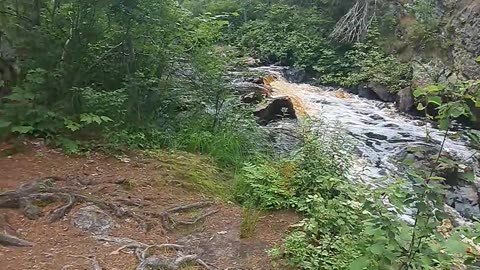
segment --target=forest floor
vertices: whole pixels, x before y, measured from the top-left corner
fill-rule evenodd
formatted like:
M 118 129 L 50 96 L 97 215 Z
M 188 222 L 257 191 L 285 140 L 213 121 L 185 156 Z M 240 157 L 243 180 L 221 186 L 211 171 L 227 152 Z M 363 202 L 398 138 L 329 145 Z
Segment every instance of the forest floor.
M 0 146 L 0 193 L 17 189 L 24 184 L 33 183 L 46 177 L 53 177 L 62 182 L 58 190 L 76 192 L 95 199 L 88 202 L 78 200 L 57 222 L 51 222 L 48 215 L 63 205 L 61 200 L 41 205 L 42 214 L 35 220 L 29 219 L 18 209 L 0 209 L 4 221 L 2 230 L 32 243 L 31 247 L 0 246 L 0 269 L 140 269 L 138 251 L 144 251 L 143 255 L 167 258 L 171 261 L 187 255 L 194 255 L 213 269 L 273 269 L 266 250 L 279 243 L 291 225 L 298 221 L 299 217 L 291 212 L 263 213 L 253 235 L 247 239 L 239 239 L 242 220 L 242 208 L 228 201 L 221 192 L 229 177 L 216 168 L 210 160 L 201 156 L 176 152 L 157 152 L 153 154 L 134 154 L 118 157 L 95 153 L 79 157 L 70 157 L 57 150 L 49 148 L 38 142 L 25 142 L 19 147 L 5 144 Z M 129 209 L 121 215 L 106 214 L 112 218 L 114 226 L 108 229 L 107 238 L 139 241 L 141 247 L 123 242 L 107 241 L 75 226 L 73 219 L 84 206 L 98 204 L 95 200 L 107 202 L 103 205 L 117 205 Z M 144 247 L 169 243 L 183 245 L 182 251 L 173 251 L 163 248 L 152 255 Z M 177 269 L 209 269 L 195 262 Z M 193 205 L 200 207 L 185 207 L 184 211 L 177 207 Z

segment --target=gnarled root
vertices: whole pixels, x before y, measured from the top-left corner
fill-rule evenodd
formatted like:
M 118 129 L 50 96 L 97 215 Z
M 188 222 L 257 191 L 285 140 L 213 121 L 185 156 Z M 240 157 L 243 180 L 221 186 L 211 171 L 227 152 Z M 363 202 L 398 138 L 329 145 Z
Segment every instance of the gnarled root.
M 8 222 L 6 216 L 2 214 L 0 214 L 0 245 L 8 246 L 25 247 L 30 247 L 34 244 L 30 242 L 20 238 L 16 233 L 16 232 L 11 226 Z
M 99 236 L 95 238 L 100 241 L 113 243 L 121 246 L 120 248 L 109 254 L 116 255 L 125 249 L 132 249 L 135 253 L 139 262 L 139 263 L 135 269 L 140 270 L 159 269 L 176 270 L 188 263 L 193 263 L 203 267 L 208 270 L 213 269 L 195 254 L 185 255 L 184 253 L 185 247 L 181 245 L 173 244 L 149 245 L 132 239 L 104 236 Z M 161 250 L 164 249 L 176 250 L 176 254 L 173 256 L 155 255 L 149 256 L 149 252 L 153 249 Z
M 193 225 L 218 212 L 219 211 L 209 209 L 213 202 L 206 201 L 183 205 L 171 208 L 159 213 L 142 211 L 142 205 L 125 199 L 114 202 L 99 199 L 99 197 L 85 191 L 86 187 L 82 182 L 75 178 L 71 179 L 66 179 L 58 177 L 47 177 L 30 183 L 24 184 L 14 190 L 0 193 L 0 208 L 19 209 L 28 218 L 34 221 L 43 215 L 41 207 L 56 202 L 63 204 L 48 213 L 49 222 L 55 222 L 60 220 L 70 212 L 77 203 L 91 203 L 119 218 L 130 218 L 136 221 L 141 229 L 146 232 L 151 228 L 151 224 L 160 223 L 161 227 L 163 231 L 173 230 L 176 225 Z M 2 240 L 0 244 L 28 246 L 32 244 L 26 241 L 22 242 L 20 238 L 16 239 L 14 235 L 5 233 L 0 235 Z M 188 220 L 181 220 L 177 215 L 193 209 L 202 209 L 196 218 Z M 55 184 L 62 181 L 62 185 Z

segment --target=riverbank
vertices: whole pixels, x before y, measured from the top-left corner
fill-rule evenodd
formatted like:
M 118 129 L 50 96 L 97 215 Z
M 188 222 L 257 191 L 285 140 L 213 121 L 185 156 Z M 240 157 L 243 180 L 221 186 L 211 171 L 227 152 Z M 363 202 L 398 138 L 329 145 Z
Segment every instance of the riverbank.
M 207 157 L 180 152 L 163 151 L 152 154 L 133 154 L 115 157 L 93 152 L 83 157 L 70 157 L 57 150 L 43 146 L 40 141 L 27 141 L 12 153 L 12 145 L 1 144 L 0 170 L 2 174 L 0 189 L 4 192 L 17 189 L 20 185 L 32 183 L 46 177 L 56 177 L 73 184 L 60 183 L 62 188 L 77 189 L 91 198 L 117 205 L 125 211 L 124 216 L 118 216 L 98 204 L 78 202 L 57 222 L 49 223 L 51 211 L 63 205 L 62 201 L 35 204 L 41 207 L 42 215 L 34 221 L 26 217 L 19 211 L 2 209 L 0 215 L 4 218 L 0 224 L 2 231 L 32 243 L 33 247 L 0 246 L 0 264 L 6 269 L 90 269 L 95 258 L 102 269 L 134 269 L 139 263 L 131 247 L 119 250 L 125 243 L 99 241 L 101 237 L 117 237 L 150 245 L 177 244 L 184 246 L 183 255 L 194 255 L 213 268 L 228 269 L 270 269 L 271 261 L 264 251 L 280 243 L 288 227 L 299 220 L 296 214 L 289 212 L 262 213 L 251 236 L 246 239 L 239 238 L 244 218 L 242 208 L 225 200 L 218 185 L 227 185 L 232 179 L 222 173 Z M 126 214 L 130 211 L 141 218 L 145 212 L 160 213 L 175 207 L 190 205 L 201 202 L 210 202 L 207 207 L 192 208 L 172 216 L 179 224 L 168 230 L 158 218 L 145 217 L 148 228 L 143 227 L 143 222 Z M 155 254 L 175 258 L 176 254 L 173 250 L 159 249 Z M 194 260 L 180 269 L 205 269 Z M 186 222 L 194 220 L 191 225 L 181 225 L 180 221 Z M 200 219 L 204 213 L 212 213 Z M 217 187 L 213 190 L 210 185 Z

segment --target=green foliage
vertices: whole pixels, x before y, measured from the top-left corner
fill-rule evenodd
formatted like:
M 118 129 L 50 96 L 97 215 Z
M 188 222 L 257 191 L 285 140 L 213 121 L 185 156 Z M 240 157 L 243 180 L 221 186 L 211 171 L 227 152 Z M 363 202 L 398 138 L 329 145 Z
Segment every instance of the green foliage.
M 310 69 L 315 65 L 321 61 L 326 62 L 333 59 L 332 54 L 336 53 L 324 37 L 326 32 L 318 27 L 326 25 L 330 23 L 316 13 L 319 12 L 312 8 L 303 8 L 282 4 L 276 4 L 267 9 L 263 19 L 250 21 L 241 26 L 241 27 L 236 35 L 240 37 L 239 43 L 248 54 L 259 56 L 263 60 L 269 62 L 279 62 L 285 65 L 294 65 L 299 68 L 306 69 Z
M 365 83 L 377 83 L 389 87 L 390 91 L 395 92 L 405 87 L 410 85 L 411 75 L 411 70 L 410 65 L 401 63 L 392 55 L 387 54 L 377 45 L 379 33 L 375 29 L 371 29 L 367 42 L 363 43 L 356 43 L 351 50 L 346 53 L 346 57 L 353 67 L 352 72 L 349 73 L 345 79 L 341 79 L 340 85 L 355 86 Z
M 270 255 L 281 260 L 278 262 L 297 269 L 453 269 L 462 265 L 471 265 L 475 260 L 475 255 L 466 251 L 478 248 L 475 243 L 478 233 L 477 228 L 453 228 L 447 215 L 443 212 L 445 188 L 442 183 L 444 179 L 428 171 L 409 171 L 409 180 L 401 179 L 394 185 L 384 188 L 371 189 L 351 182 L 346 177 L 351 166 L 350 159 L 351 147 L 342 132 L 331 128 L 319 121 L 321 128 L 306 127 L 303 133 L 303 145 L 288 159 L 275 160 L 263 159 L 246 165 L 236 178 L 235 197 L 241 203 L 268 209 L 292 208 L 303 214 L 305 218 L 285 239 L 283 245 L 270 251 Z M 414 210 L 414 221 L 411 225 L 400 218 L 409 208 Z M 439 102 L 434 98 L 431 102 Z
M 427 109 L 431 107 L 435 108 L 438 112 L 436 117 L 439 123 L 439 127 L 442 129 L 448 129 L 452 120 L 462 117 L 469 118 L 475 121 L 475 116 L 472 112 L 472 107 L 480 107 L 480 81 L 469 80 L 471 81 L 461 81 L 448 85 L 437 84 L 429 85 L 423 88 L 419 88 L 414 91 L 413 95 L 419 102 L 417 106 L 417 110 L 425 112 L 427 119 L 432 119 Z
M 287 168 L 295 165 L 286 161 L 279 164 L 265 160 L 262 162 L 248 163 L 243 167 L 241 172 L 235 177 L 237 177 L 234 189 L 236 200 L 244 204 L 250 204 L 267 209 L 276 209 L 287 208 L 291 206 L 294 193 L 289 189 L 291 179 Z
M 201 13 L 193 14 L 175 1 L 153 1 L 149 0 L 129 1 L 38 1 L 39 5 L 34 6 L 9 0 L 1 4 L 1 8 L 13 12 L 1 13 L 2 29 L 13 42 L 23 69 L 27 73 L 2 100 L 0 112 L 0 131 L 4 136 L 12 133 L 49 138 L 68 152 L 80 151 L 82 142 L 92 140 L 95 144 L 111 148 L 148 148 L 169 147 L 208 154 L 216 158 L 223 166 L 238 167 L 259 147 L 255 142 L 262 142 L 249 110 L 234 102 L 224 74 L 226 66 L 231 62 L 232 51 L 217 47 L 230 23 L 226 20 L 234 17 Z
M 264 160 L 263 163 L 247 164 L 238 177 L 235 189 L 236 199 L 248 205 L 252 204 L 256 206 L 268 209 L 293 208 L 304 214 L 306 218 L 298 226 L 299 230 L 294 232 L 287 237 L 281 249 L 271 252 L 278 256 L 285 257 L 287 264 L 298 269 L 324 269 L 327 265 L 333 269 L 341 269 L 347 267 L 352 257 L 361 252 L 354 246 L 359 238 L 361 230 L 361 222 L 363 215 L 360 211 L 361 205 L 356 199 L 362 197 L 362 189 L 354 189 L 350 182 L 345 180 L 348 169 L 351 165 L 350 160 L 351 145 L 342 131 L 330 129 L 328 125 L 317 118 L 317 123 L 321 123 L 321 129 L 308 126 L 302 131 L 304 144 L 289 160 Z

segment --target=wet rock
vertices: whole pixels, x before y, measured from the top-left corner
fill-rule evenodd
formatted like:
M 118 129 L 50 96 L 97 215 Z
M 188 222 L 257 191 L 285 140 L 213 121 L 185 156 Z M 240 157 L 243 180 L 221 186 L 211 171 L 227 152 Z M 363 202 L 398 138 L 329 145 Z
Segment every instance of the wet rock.
M 365 135 L 366 136 L 373 139 L 382 140 L 386 140 L 389 138 L 386 136 L 381 134 L 377 134 L 372 132 L 369 132 L 365 133 Z
M 265 97 L 262 93 L 256 92 L 252 92 L 247 94 L 246 94 L 241 97 L 241 101 L 244 103 L 253 104 L 257 104 L 261 102 Z
M 480 64 L 476 60 L 480 53 L 480 41 L 479 37 L 480 33 L 480 2 L 476 1 L 471 1 L 466 7 L 465 4 L 459 3 L 455 6 L 455 13 L 449 20 L 449 25 L 446 26 L 452 31 L 453 41 L 454 43 L 452 53 L 454 69 L 460 71 L 463 76 L 472 79 L 480 79 Z
M 394 93 L 390 92 L 390 90 L 388 87 L 378 83 L 369 83 L 368 86 L 379 98 L 381 100 L 387 102 L 393 102 L 396 100 L 396 96 Z
M 254 115 L 258 117 L 258 121 L 261 125 L 265 125 L 273 121 L 283 119 L 296 119 L 297 117 L 294 106 L 292 100 L 288 97 L 279 97 L 268 100 L 266 104 L 260 105 L 255 109 Z
M 452 223 L 454 227 L 465 226 L 469 226 L 474 225 L 469 221 L 467 221 L 464 217 L 460 215 L 460 213 L 450 206 L 445 204 L 444 207 L 445 214 L 448 216 L 453 223 Z
M 95 235 L 108 235 L 115 226 L 113 219 L 105 212 L 96 206 L 90 205 L 79 209 L 73 216 L 71 221 L 71 225 L 85 232 L 91 233 Z
M 399 91 L 397 95 L 396 104 L 397 109 L 402 112 L 407 112 L 411 111 L 414 106 L 414 99 L 411 88 L 407 87 Z
M 285 78 L 290 82 L 296 83 L 300 83 L 305 81 L 307 76 L 305 70 L 301 69 L 297 69 L 297 68 L 292 67 L 285 70 L 284 73 Z
M 383 117 L 377 114 L 373 114 L 369 115 L 370 118 L 377 121 L 381 121 L 385 120 Z
M 436 167 L 434 171 L 434 175 L 445 179 L 444 184 L 448 186 L 449 188 L 445 196 L 446 200 L 446 204 L 454 209 L 464 217 L 468 219 L 480 219 L 479 195 L 478 188 L 475 184 L 471 182 L 473 174 L 473 164 L 464 164 L 451 155 L 447 152 L 443 152 L 441 156 L 441 162 Z M 425 145 L 420 146 L 408 147 L 399 160 L 404 164 L 407 164 L 409 170 L 425 171 L 429 172 L 436 164 L 439 149 L 435 146 Z
M 251 67 L 256 67 L 260 64 L 260 60 L 252 57 L 249 57 L 245 59 L 244 62 L 245 65 Z
M 301 142 L 298 132 L 298 128 L 299 126 L 296 120 L 291 119 L 287 120 L 273 122 L 265 126 L 265 130 L 266 130 L 268 134 L 268 138 L 276 154 L 280 155 L 280 156 L 289 154 L 296 149 Z
M 461 185 L 452 187 L 446 196 L 446 203 L 460 213 L 464 217 L 468 219 L 480 219 L 479 196 L 478 191 L 474 185 L 467 185 L 463 184 Z
M 378 97 L 373 90 L 365 85 L 361 85 L 357 87 L 357 92 L 359 96 L 364 98 L 369 99 L 375 100 L 379 98 Z
M 264 78 L 262 77 L 250 77 L 252 78 L 248 78 L 244 81 L 248 82 L 253 83 L 260 85 L 263 85 L 264 83 Z
M 234 83 L 232 87 L 233 87 L 234 91 L 236 94 L 243 95 L 248 94 L 253 92 L 256 93 L 264 93 L 269 92 L 266 86 L 252 82 L 242 81 L 243 82 L 238 82 Z

